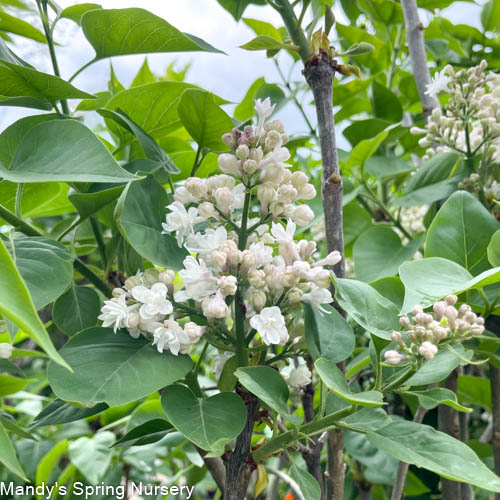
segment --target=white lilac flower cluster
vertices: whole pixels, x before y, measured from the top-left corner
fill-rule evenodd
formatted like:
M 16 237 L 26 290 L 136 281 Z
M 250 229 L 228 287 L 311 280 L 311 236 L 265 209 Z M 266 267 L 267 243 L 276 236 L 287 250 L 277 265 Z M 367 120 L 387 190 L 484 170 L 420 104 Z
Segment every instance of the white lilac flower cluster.
M 487 62 L 483 60 L 478 66 L 467 69 L 462 69 L 456 72 L 449 64 L 440 72 L 436 73 L 435 77 L 427 89 L 427 94 L 436 95 L 442 92 L 451 96 L 442 113 L 441 108 L 435 108 L 427 123 L 425 128 L 412 127 L 411 134 L 426 134 L 419 142 L 420 146 L 428 149 L 427 156 L 444 151 L 457 151 L 467 157 L 481 155 L 486 162 L 500 163 L 500 75 L 492 72 L 486 73 Z
M 222 173 L 204 179 L 192 177 L 176 189 L 163 228 L 166 233 L 175 233 L 179 247 L 183 247 L 190 252 L 177 276 L 172 270 L 147 269 L 143 274 L 129 278 L 122 289 L 115 289 L 113 298 L 105 302 L 100 318 L 105 326 L 128 329 L 132 336 L 152 334 L 159 351 L 170 350 L 173 354 L 184 353 L 206 333 L 236 328 L 235 308 L 243 312 L 247 338 L 253 338 L 255 331 L 265 345 L 286 344 L 289 340 L 289 327 L 293 317 L 287 313 L 301 302 L 306 302 L 323 311 L 322 305 L 332 302 L 329 267 L 341 260 L 340 252 L 332 252 L 323 260 L 315 259 L 316 243 L 305 239 L 295 242 L 296 225 L 307 225 L 314 217 L 309 206 L 299 202 L 315 198 L 316 192 L 303 171 L 292 172 L 285 162 L 290 156 L 282 123 L 276 120 L 266 121 L 275 108 L 267 100 L 255 102 L 259 121 L 255 128 L 249 125 L 222 136 L 232 151 L 219 156 L 219 167 Z M 192 320 L 182 326 L 178 316 L 188 316 Z M 228 331 L 226 340 L 231 341 L 236 336 Z M 201 319 L 202 326 L 193 322 Z
M 406 331 L 405 337 L 400 331 L 392 331 L 392 339 L 397 345 L 397 350 L 389 350 L 384 353 L 385 361 L 393 366 L 409 358 L 415 358 L 419 356 L 428 360 L 432 359 L 438 351 L 438 346 L 441 341 L 455 343 L 464 341 L 474 336 L 481 335 L 484 331 L 484 318 L 477 316 L 468 304 L 461 304 L 457 309 L 456 304 L 458 299 L 456 295 L 450 294 L 443 300 L 436 302 L 433 306 L 433 313 L 425 313 L 421 305 L 416 305 L 412 310 L 412 317 L 404 316 L 400 317 L 400 324 Z

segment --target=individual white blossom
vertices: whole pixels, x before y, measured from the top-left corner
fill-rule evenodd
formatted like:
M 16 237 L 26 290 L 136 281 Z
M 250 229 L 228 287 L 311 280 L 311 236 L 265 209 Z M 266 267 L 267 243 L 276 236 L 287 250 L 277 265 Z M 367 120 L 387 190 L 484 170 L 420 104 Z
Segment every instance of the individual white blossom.
M 431 83 L 426 86 L 425 94 L 435 97 L 441 92 L 446 92 L 450 89 L 448 86 L 452 79 L 445 73 L 445 70 L 435 73 L 434 77 L 432 79 Z
M 288 331 L 286 327 L 284 318 L 279 307 L 274 306 L 265 308 L 257 315 L 253 316 L 250 320 L 250 324 L 258 333 L 266 345 L 277 344 L 284 345 L 289 337 Z
M 198 210 L 194 207 L 190 207 L 187 211 L 182 202 L 176 201 L 166 207 L 171 211 L 166 216 L 166 222 L 162 224 L 162 226 L 165 232 L 176 232 L 178 246 L 181 247 L 185 236 L 190 234 L 194 234 L 194 225 L 203 219 L 199 216 Z
M 331 313 L 321 306 L 324 304 L 329 304 L 333 302 L 333 298 L 330 291 L 325 288 L 320 288 L 316 286 L 313 286 L 311 292 L 307 293 L 302 296 L 302 301 L 308 303 L 313 307 L 316 308 L 322 312 L 327 314 Z
M 287 223 L 286 230 L 280 223 L 273 223 L 271 231 L 279 246 L 280 255 L 284 258 L 286 263 L 290 264 L 300 259 L 294 239 L 296 224 L 290 218 Z
M 197 301 L 201 301 L 215 293 L 217 289 L 217 279 L 211 272 L 203 260 L 198 261 L 193 256 L 187 256 L 183 263 L 184 269 L 179 272 L 185 286 L 185 290 L 178 292 L 174 295 L 175 301 L 180 302 L 189 299 L 193 299 Z
M 172 354 L 177 355 L 180 353 L 184 354 L 188 349 L 190 345 L 190 340 L 180 325 L 174 319 L 168 319 L 164 321 L 163 325 L 157 328 L 154 332 L 154 338 L 153 345 L 156 345 L 158 352 L 162 353 L 167 348 Z
M 189 236 L 185 244 L 185 248 L 191 252 L 203 255 L 210 253 L 215 250 L 221 243 L 227 239 L 227 232 L 224 226 L 220 226 L 215 230 L 210 228 L 206 229 L 204 233 L 196 233 Z
M 167 298 L 168 289 L 166 285 L 159 282 L 152 285 L 151 289 L 141 286 L 134 287 L 131 291 L 131 293 L 134 299 L 142 303 L 139 310 L 139 315 L 144 319 L 153 319 L 157 314 L 167 315 L 173 312 L 173 307 L 171 303 Z
M 265 120 L 274 112 L 275 105 L 272 105 L 269 97 L 263 100 L 259 99 L 255 100 L 255 109 L 257 113 L 258 117 L 258 123 L 255 132 L 255 136 L 259 138 L 263 131 Z
M 118 329 L 126 326 L 129 313 L 129 309 L 126 300 L 126 295 L 122 295 L 119 297 L 106 300 L 101 310 L 101 315 L 97 316 L 99 320 L 103 321 L 103 327 L 108 327 L 112 325 L 115 333 Z

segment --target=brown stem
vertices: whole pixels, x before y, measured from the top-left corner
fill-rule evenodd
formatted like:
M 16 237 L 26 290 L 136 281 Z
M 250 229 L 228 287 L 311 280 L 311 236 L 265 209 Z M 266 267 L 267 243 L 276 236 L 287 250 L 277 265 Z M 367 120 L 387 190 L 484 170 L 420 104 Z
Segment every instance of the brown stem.
M 460 439 L 460 427 L 459 423 L 458 412 L 454 410 L 450 407 L 445 405 L 440 405 L 438 408 L 438 430 L 450 435 L 456 439 Z M 457 482 L 449 480 L 450 479 L 441 478 L 442 490 L 442 500 L 456 500 L 461 498 L 461 484 Z M 457 383 L 458 371 L 455 369 L 446 380 L 444 384 L 444 387 L 456 393 L 457 389 Z
M 304 71 L 305 77 L 313 92 L 317 114 L 318 130 L 322 160 L 323 177 L 322 184 L 322 193 L 327 249 L 328 253 L 337 250 L 344 255 L 342 216 L 342 180 L 340 176 L 334 125 L 332 91 L 336 65 L 335 61 L 330 60 L 325 51 L 313 56 L 306 64 Z M 327 448 L 328 452 L 326 480 L 326 496 L 327 500 L 343 498 L 344 494 L 344 486 L 343 433 L 341 429 L 333 429 L 328 432 Z M 337 277 L 344 277 L 345 271 L 344 258 L 333 268 Z M 339 310 L 338 304 L 333 305 Z
M 391 496 L 391 500 L 401 500 L 403 493 L 407 475 L 409 468 L 409 464 L 404 462 L 399 462 L 396 478 L 392 492 Z M 418 406 L 414 416 L 413 421 L 417 423 L 422 423 L 423 420 L 426 413 L 426 411 L 422 406 Z
M 223 492 L 225 487 L 225 469 L 224 464 L 221 458 L 217 457 L 206 457 L 207 452 L 200 448 L 196 447 L 207 469 L 211 474 L 219 489 Z
M 236 441 L 235 447 L 226 465 L 226 475 L 224 495 L 224 500 L 241 500 L 245 498 L 252 472 L 255 470 L 256 466 L 250 454 L 250 448 L 252 433 L 256 415 L 259 405 L 258 399 L 250 393 L 243 393 L 242 396 L 246 399 L 247 415 L 247 421 L 245 427 L 238 437 Z
M 436 97 L 425 94 L 427 85 L 431 83 L 430 73 L 428 68 L 424 40 L 424 28 L 419 18 L 416 0 L 401 0 L 401 4 L 404 16 L 407 42 L 410 54 L 412 69 L 420 100 L 422 104 L 423 115 L 426 122 L 435 107 L 439 107 L 439 102 Z

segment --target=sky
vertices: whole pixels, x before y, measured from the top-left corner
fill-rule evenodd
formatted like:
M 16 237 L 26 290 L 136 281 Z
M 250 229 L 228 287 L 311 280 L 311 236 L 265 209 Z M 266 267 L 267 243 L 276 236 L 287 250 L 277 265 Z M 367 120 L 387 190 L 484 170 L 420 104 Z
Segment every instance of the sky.
M 203 53 L 157 54 L 148 55 L 148 61 L 153 73 L 163 74 L 167 66 L 175 60 L 177 69 L 191 63 L 186 79 L 233 102 L 239 102 L 253 81 L 262 75 L 271 83 L 281 82 L 272 60 L 266 58 L 264 52 L 249 52 L 237 47 L 253 38 L 255 34 L 242 22 L 237 23 L 215 0 L 99 0 L 103 8 L 142 7 L 165 19 L 178 29 L 195 35 L 227 53 L 226 55 Z M 56 41 L 60 43 L 56 50 L 63 78 L 68 78 L 94 55 L 93 50 L 76 24 L 68 20 L 60 20 L 56 32 Z M 77 88 L 91 93 L 106 89 L 106 83 L 109 77 L 109 61 L 105 60 L 94 64 L 84 71 L 72 82 Z M 15 52 L 42 71 L 51 72 L 51 66 L 45 46 L 16 37 L 20 44 Z M 143 55 L 115 57 L 112 61 L 117 77 L 125 86 L 129 85 L 144 59 Z M 479 25 L 479 7 L 471 3 L 457 2 L 452 7 L 444 10 L 443 14 L 456 23 Z M 288 106 L 277 116 L 284 121 L 287 129 L 294 134 L 306 131 L 304 120 L 293 106 Z M 278 15 L 270 6 L 250 6 L 243 16 L 268 21 L 277 26 L 283 25 Z M 21 117 L 40 111 L 0 107 L 0 131 Z M 291 60 L 287 54 L 281 54 L 280 59 L 284 67 L 288 67 Z M 73 0 L 57 0 L 62 8 L 78 3 Z M 313 106 L 306 106 L 306 113 L 314 123 Z M 336 18 L 341 22 L 346 22 L 342 12 L 336 8 Z M 429 13 L 421 12 L 424 25 L 431 19 Z M 300 70 L 297 64 L 297 69 L 291 78 L 301 79 Z

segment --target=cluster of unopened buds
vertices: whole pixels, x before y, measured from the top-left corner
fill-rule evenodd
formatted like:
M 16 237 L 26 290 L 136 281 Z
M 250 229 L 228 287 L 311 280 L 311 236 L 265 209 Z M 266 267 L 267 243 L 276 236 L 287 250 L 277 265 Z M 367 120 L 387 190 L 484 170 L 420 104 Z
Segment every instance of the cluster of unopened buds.
M 427 156 L 444 151 L 457 151 L 468 157 L 482 155 L 485 161 L 500 163 L 500 75 L 492 72 L 486 73 L 487 62 L 483 60 L 478 66 L 466 69 L 462 69 L 457 72 L 449 65 L 435 75 L 433 82 L 428 86 L 427 93 L 433 95 L 443 92 L 451 96 L 442 113 L 441 108 L 435 108 L 427 123 L 425 128 L 412 127 L 411 133 L 419 135 L 426 134 L 419 142 L 420 147 L 428 148 Z
M 296 226 L 310 223 L 314 214 L 308 205 L 296 202 L 312 199 L 317 193 L 302 171 L 292 172 L 285 161 L 290 157 L 282 124 L 276 120 L 265 122 L 275 108 L 268 100 L 255 102 L 259 118 L 256 128 L 248 125 L 242 130 L 236 129 L 222 138 L 234 151 L 219 156 L 220 173 L 204 179 L 192 177 L 176 189 L 163 228 L 166 233 L 175 233 L 178 245 L 190 252 L 179 271 L 150 269 L 127 280 L 123 288 L 114 290 L 113 298 L 105 302 L 100 318 L 105 326 L 128 329 L 132 336 L 152 334 L 159 351 L 169 348 L 173 354 L 184 353 L 209 329 L 217 334 L 235 324 L 230 318 L 236 306 L 244 309 L 248 334 L 256 331 L 264 344 L 286 344 L 289 340 L 289 328 L 294 318 L 290 313 L 302 300 L 323 311 L 322 305 L 333 301 L 329 288 L 331 281 L 329 268 L 341 260 L 340 252 L 333 252 L 323 259 L 316 258 L 316 243 L 308 240 L 294 241 Z M 181 325 L 180 317 L 190 316 L 191 321 Z M 260 202 L 260 206 L 253 208 L 252 197 Z M 192 322 L 201 317 L 204 327 Z
M 385 361 L 392 365 L 397 365 L 402 361 L 420 356 L 428 360 L 432 359 L 437 353 L 440 342 L 445 341 L 449 343 L 463 342 L 474 336 L 481 335 L 484 331 L 484 318 L 477 316 L 468 304 L 461 304 L 457 309 L 456 304 L 458 299 L 456 295 L 450 294 L 443 300 L 436 302 L 433 307 L 433 313 L 425 313 L 421 305 L 416 305 L 412 310 L 412 317 L 404 316 L 400 317 L 400 324 L 407 332 L 393 331 L 391 338 L 397 345 L 396 350 L 389 350 L 384 353 Z

